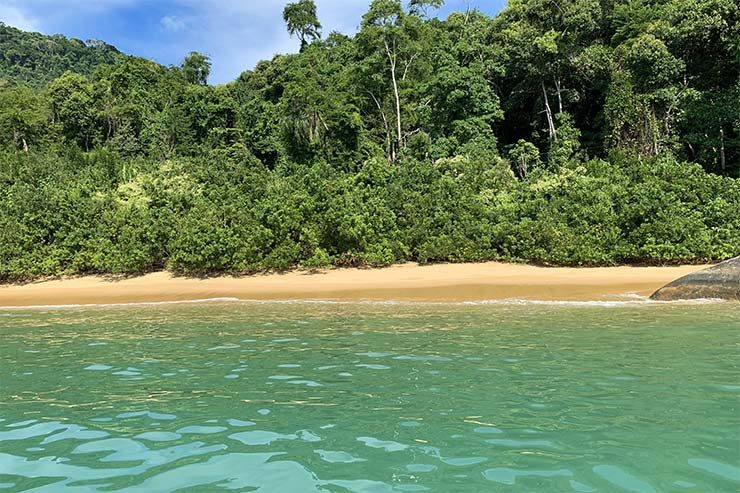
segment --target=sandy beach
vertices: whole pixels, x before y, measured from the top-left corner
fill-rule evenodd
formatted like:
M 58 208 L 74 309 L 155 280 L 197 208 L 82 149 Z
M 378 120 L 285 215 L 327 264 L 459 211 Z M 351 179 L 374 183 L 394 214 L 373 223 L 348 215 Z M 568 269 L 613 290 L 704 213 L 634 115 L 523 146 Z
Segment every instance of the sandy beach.
M 0 307 L 190 301 L 220 298 L 235 298 L 244 300 L 323 300 L 472 301 L 509 299 L 583 301 L 616 300 L 633 295 L 647 296 L 665 284 L 679 277 L 706 267 L 701 265 L 653 267 L 558 268 L 489 262 L 476 264 L 441 264 L 424 266 L 408 263 L 381 269 L 339 269 L 314 273 L 295 271 L 287 273 L 234 277 L 191 278 L 174 276 L 166 271 L 120 280 L 94 276 L 0 286 Z

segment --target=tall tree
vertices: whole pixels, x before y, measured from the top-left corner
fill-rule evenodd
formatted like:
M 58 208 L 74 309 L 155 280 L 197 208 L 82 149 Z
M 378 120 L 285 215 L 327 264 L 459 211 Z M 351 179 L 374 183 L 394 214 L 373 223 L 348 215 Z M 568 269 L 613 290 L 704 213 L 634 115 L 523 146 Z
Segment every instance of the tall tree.
M 291 36 L 297 36 L 301 43 L 301 51 L 304 50 L 310 40 L 314 40 L 321 37 L 321 25 L 318 19 L 316 6 L 314 0 L 300 0 L 297 2 L 287 4 L 283 12 L 283 18 L 287 26 L 288 31 Z
M 209 74 L 210 76 L 211 64 L 210 58 L 206 55 L 193 51 L 184 60 L 182 66 L 182 71 L 189 83 L 200 85 L 206 85 Z
M 90 150 L 94 144 L 95 132 L 95 126 L 97 118 L 97 102 L 92 85 L 83 75 L 67 72 L 50 83 L 48 89 L 52 112 L 52 118 L 53 122 L 61 125 L 62 132 L 70 142 L 75 142 L 86 150 Z
M 360 67 L 363 79 L 364 91 L 369 94 L 381 115 L 386 134 L 388 157 L 391 162 L 395 162 L 401 150 L 405 147 L 407 135 L 404 120 L 405 107 L 402 95 L 402 87 L 417 86 L 420 81 L 412 85 L 410 78 L 429 44 L 424 38 L 425 24 L 418 16 L 406 14 L 400 0 L 373 0 L 368 11 L 363 17 L 361 29 L 357 36 L 358 54 L 361 58 Z M 386 111 L 393 112 L 392 123 L 386 115 Z M 386 97 L 392 100 L 388 111 Z M 387 90 L 389 95 L 385 96 Z

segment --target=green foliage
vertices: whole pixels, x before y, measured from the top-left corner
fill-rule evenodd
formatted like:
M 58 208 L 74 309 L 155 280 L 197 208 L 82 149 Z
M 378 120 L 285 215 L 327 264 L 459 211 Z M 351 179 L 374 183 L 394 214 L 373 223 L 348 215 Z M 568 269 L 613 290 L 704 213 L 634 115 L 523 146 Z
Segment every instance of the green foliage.
M 309 41 L 317 39 L 321 37 L 321 25 L 318 19 L 315 2 L 312 0 L 300 0 L 296 2 L 287 4 L 283 12 L 283 18 L 286 24 L 288 31 L 291 36 L 297 36 L 301 42 L 301 50 L 305 49 Z
M 49 100 L 51 107 L 53 120 L 61 127 L 61 131 L 67 141 L 76 143 L 85 150 L 90 150 L 95 137 L 96 125 L 96 103 L 92 84 L 82 75 L 70 72 L 66 72 L 65 74 L 51 82 L 48 87 Z
M 30 34 L 0 25 L 0 281 L 19 280 L 41 276 L 88 273 L 135 273 L 164 268 L 188 274 L 235 273 L 334 266 L 387 265 L 400 261 L 457 262 L 497 259 L 565 265 L 696 262 L 740 255 L 740 100 L 737 3 L 726 0 L 562 0 L 514 0 L 494 19 L 472 10 L 440 20 L 429 16 L 442 1 L 373 0 L 355 37 L 334 33 L 322 40 L 314 2 L 302 0 L 285 7 L 287 29 L 302 41 L 301 52 L 261 62 L 229 85 L 207 86 L 210 60 L 193 51 L 179 67 L 166 68 L 150 61 L 122 55 L 108 45 Z
M 211 67 L 211 62 L 209 57 L 200 53 L 193 51 L 185 58 L 182 64 L 182 68 L 183 74 L 187 81 L 192 84 L 205 85 L 209 76 Z
M 32 146 L 42 141 L 46 130 L 48 119 L 47 109 L 43 97 L 36 92 L 25 86 L 19 86 L 0 89 L 0 108 L 5 108 L 0 114 L 0 141 L 9 143 L 12 149 L 27 151 Z
M 72 71 L 85 75 L 91 75 L 98 66 L 106 64 L 113 65 L 126 57 L 114 47 L 98 40 L 90 40 L 86 42 L 73 38 L 66 38 L 60 35 L 47 36 L 37 33 L 28 33 L 0 23 L 0 79 L 13 83 L 22 84 L 40 87 L 67 71 Z
M 509 151 L 509 157 L 514 167 L 521 178 L 526 178 L 530 171 L 540 167 L 541 165 L 539 151 L 535 145 L 522 139 L 520 139 Z

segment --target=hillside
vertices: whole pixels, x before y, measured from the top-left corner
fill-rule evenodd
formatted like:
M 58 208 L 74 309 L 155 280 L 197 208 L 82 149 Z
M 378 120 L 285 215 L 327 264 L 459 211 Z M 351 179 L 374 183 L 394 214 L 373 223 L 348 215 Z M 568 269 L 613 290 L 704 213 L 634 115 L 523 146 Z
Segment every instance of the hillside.
M 353 37 L 334 32 L 324 37 L 313 1 L 302 0 L 285 8 L 286 29 L 301 40 L 301 52 L 263 61 L 227 85 L 208 86 L 209 57 L 193 52 L 176 68 L 138 58 L 121 56 L 102 45 L 79 49 L 83 54 L 108 53 L 116 64 L 102 66 L 92 74 L 67 72 L 46 83 L 46 73 L 32 80 L 37 89 L 17 86 L 0 90 L 0 280 L 73 273 L 136 273 L 165 268 L 182 273 L 249 272 L 303 267 L 385 265 L 409 260 L 423 263 L 498 260 L 564 265 L 697 263 L 740 255 L 740 77 L 738 3 L 725 0 L 513 0 L 494 18 L 474 10 L 439 19 L 428 14 L 439 0 L 373 0 Z M 68 58 L 42 55 L 37 67 L 58 66 Z M 19 35 L 16 51 L 35 35 Z
M 114 64 L 122 59 L 123 55 L 114 47 L 101 41 L 93 40 L 86 42 L 73 38 L 67 38 L 61 35 L 48 36 L 38 33 L 25 32 L 6 25 L 0 22 L 0 79 L 12 83 L 22 83 L 40 87 L 67 71 L 90 75 L 97 66 L 105 64 Z

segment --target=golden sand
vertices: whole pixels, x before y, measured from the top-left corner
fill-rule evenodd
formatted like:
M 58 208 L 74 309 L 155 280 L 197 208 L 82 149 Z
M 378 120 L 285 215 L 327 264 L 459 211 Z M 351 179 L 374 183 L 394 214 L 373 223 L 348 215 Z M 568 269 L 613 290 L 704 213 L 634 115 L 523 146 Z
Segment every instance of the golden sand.
M 20 285 L 0 285 L 0 307 L 81 304 L 105 304 L 201 300 L 217 298 L 236 298 L 244 300 L 323 300 L 472 301 L 509 299 L 581 301 L 618 299 L 632 295 L 647 296 L 670 281 L 706 267 L 699 265 L 660 267 L 557 268 L 490 262 L 474 264 L 440 264 L 425 266 L 408 263 L 381 269 L 338 269 L 313 273 L 294 271 L 288 273 L 233 277 L 190 278 L 174 276 L 165 271 L 119 280 L 96 276 L 44 281 Z

